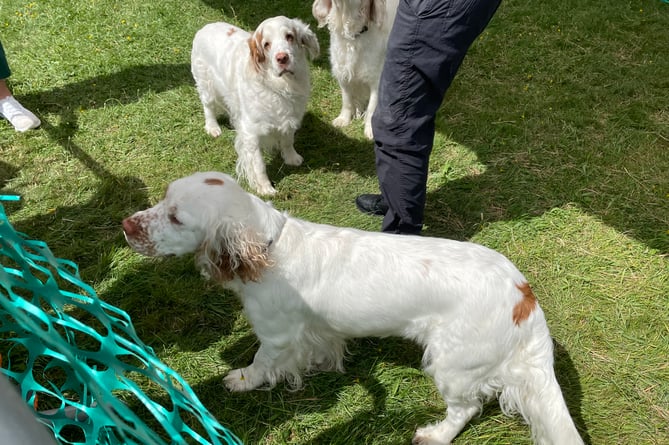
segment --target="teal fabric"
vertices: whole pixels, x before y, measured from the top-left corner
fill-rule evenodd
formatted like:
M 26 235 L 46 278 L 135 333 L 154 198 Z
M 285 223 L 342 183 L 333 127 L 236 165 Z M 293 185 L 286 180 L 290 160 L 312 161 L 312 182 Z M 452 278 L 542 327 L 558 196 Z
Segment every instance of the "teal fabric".
M 59 442 L 87 445 L 165 445 L 190 444 L 213 445 L 241 445 L 241 441 L 210 414 L 183 378 L 159 360 L 152 349 L 140 340 L 127 313 L 101 300 L 90 286 L 80 280 L 77 264 L 55 257 L 44 241 L 32 240 L 14 230 L 0 203 L 0 373 L 5 374 L 18 388 L 21 398 L 40 421 L 49 427 Z M 0 200 L 18 200 L 16 196 L 0 196 Z M 78 439 L 72 443 L 73 430 Z
M 5 79 L 9 77 L 10 77 L 11 73 L 2 44 L 0 41 L 0 79 Z

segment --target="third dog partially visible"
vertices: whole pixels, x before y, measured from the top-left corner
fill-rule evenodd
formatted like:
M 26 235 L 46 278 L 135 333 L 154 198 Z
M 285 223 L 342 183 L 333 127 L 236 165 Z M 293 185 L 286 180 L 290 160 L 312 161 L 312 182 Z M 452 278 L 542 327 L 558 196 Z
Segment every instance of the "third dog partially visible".
M 378 85 L 385 58 L 387 41 L 395 16 L 398 0 L 315 0 L 312 6 L 312 12 L 320 27 L 328 26 L 330 34 L 330 60 L 333 75 L 340 85 L 342 97 L 342 107 L 339 116 L 332 122 L 334 126 L 341 127 L 349 125 L 352 118 L 360 114 L 364 114 L 364 135 L 371 140 L 373 136 L 371 118 L 378 101 Z

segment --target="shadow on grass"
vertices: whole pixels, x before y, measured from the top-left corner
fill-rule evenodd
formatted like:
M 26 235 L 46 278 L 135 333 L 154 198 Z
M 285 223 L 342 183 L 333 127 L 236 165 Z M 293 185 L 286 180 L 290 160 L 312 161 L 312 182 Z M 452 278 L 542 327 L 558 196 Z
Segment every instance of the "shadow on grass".
M 121 220 L 134 209 L 146 206 L 148 202 L 145 185 L 140 179 L 132 176 L 118 177 L 110 173 L 67 137 L 62 137 L 61 130 L 44 122 L 43 129 L 68 152 L 77 158 L 93 172 L 99 181 L 94 194 L 87 202 L 71 206 L 59 206 L 44 214 L 14 222 L 16 230 L 26 233 L 30 238 L 44 240 L 58 257 L 66 257 L 80 265 L 96 265 L 95 275 L 104 276 L 108 271 L 112 258 L 106 254 L 115 247 L 125 243 L 120 227 Z
M 7 183 L 18 175 L 20 168 L 0 160 L 0 194 L 7 195 L 20 195 L 20 193 L 11 189 L 6 188 Z M 22 207 L 24 201 L 21 200 L 17 201 L 0 201 L 5 210 L 8 215 Z
M 372 142 L 349 137 L 311 112 L 307 112 L 304 116 L 301 127 L 296 131 L 294 144 L 296 151 L 305 159 L 300 167 L 287 166 L 277 151 L 273 152 L 266 165 L 267 173 L 274 185 L 287 176 L 303 174 L 311 170 L 319 170 L 325 172 L 338 172 L 347 171 L 354 172 L 363 177 L 375 176 L 375 160 Z M 218 124 L 230 131 L 234 131 L 227 116 L 223 115 L 218 118 Z M 358 124 L 362 125 L 361 121 L 354 121 L 354 125 Z
M 85 203 L 72 206 L 59 206 L 46 213 L 13 222 L 14 228 L 28 237 L 46 242 L 51 250 L 58 257 L 69 259 L 81 266 L 86 266 L 90 274 L 104 276 L 108 271 L 112 259 L 106 253 L 125 243 L 120 228 L 121 215 L 126 215 L 129 209 L 144 205 L 147 201 L 143 183 L 136 177 L 116 177 L 110 174 L 98 175 L 99 182 L 94 195 Z M 9 215 L 24 204 L 23 200 L 13 202 L 4 202 L 3 205 Z M 70 145 L 68 151 L 80 155 L 87 161 L 91 161 L 83 152 L 79 152 L 77 147 Z M 20 168 L 11 166 L 8 170 L 3 162 L 1 169 L 17 173 Z M 3 194 L 19 194 L 9 190 L 2 189 Z M 86 281 L 91 281 L 90 277 L 81 270 Z M 100 166 L 93 163 L 94 168 Z
M 346 372 L 342 374 L 335 372 L 322 372 L 304 378 L 304 388 L 298 391 L 290 391 L 286 385 L 281 383 L 271 390 L 259 390 L 243 393 L 230 393 L 223 384 L 223 374 L 193 387 L 200 399 L 220 422 L 244 439 L 244 443 L 261 443 L 263 438 L 272 435 L 276 441 L 281 442 L 280 434 L 286 435 L 282 440 L 297 443 L 347 444 L 367 442 L 369 437 L 398 436 L 397 431 L 403 431 L 403 438 L 392 443 L 408 443 L 415 427 L 419 413 L 408 409 L 399 413 L 395 411 L 390 415 L 386 410 L 388 388 L 373 375 L 373 369 L 380 364 L 386 368 L 407 366 L 419 368 L 422 352 L 414 343 L 395 338 L 387 339 L 357 339 L 349 342 L 349 350 L 345 363 Z M 342 394 L 355 385 L 362 385 L 366 394 L 365 409 L 344 423 L 326 429 L 314 438 L 309 432 L 295 431 L 282 425 L 298 417 L 319 416 L 341 402 Z M 234 368 L 247 366 L 251 362 L 258 346 L 254 335 L 249 335 L 221 352 L 223 360 Z M 300 435 L 310 436 L 310 439 L 299 441 Z M 323 429 L 319 421 L 314 428 Z
M 444 178 L 438 187 L 428 193 L 425 215 L 426 235 L 468 240 L 485 224 L 498 221 L 510 221 L 536 217 L 554 208 L 572 204 L 606 224 L 664 254 L 669 253 L 669 234 L 666 223 L 669 219 L 669 208 L 666 204 L 666 189 L 640 183 L 645 170 L 667 164 L 667 158 L 659 156 L 653 159 L 650 153 L 645 153 L 645 161 L 632 162 L 583 150 L 545 150 L 541 147 L 496 147 L 495 125 L 489 122 L 455 124 L 449 127 L 453 140 L 464 141 L 471 137 L 474 125 L 491 140 L 489 144 L 481 143 L 471 147 L 487 170 L 483 174 L 451 180 Z
M 224 387 L 221 374 L 193 387 L 199 398 L 220 422 L 244 439 L 245 443 L 261 443 L 263 438 L 271 435 L 275 441 L 280 442 L 278 435 L 285 434 L 284 440 L 293 443 L 320 443 L 335 444 L 368 443 L 370 437 L 385 438 L 383 443 L 394 444 L 409 443 L 417 427 L 443 419 L 444 411 L 427 405 L 423 407 L 408 406 L 404 408 L 388 407 L 389 391 L 397 392 L 374 375 L 374 370 L 378 365 L 386 369 L 408 367 L 420 369 L 422 351 L 415 343 L 396 338 L 383 339 L 359 339 L 349 342 L 350 352 L 347 357 L 345 374 L 326 372 L 306 377 L 304 389 L 294 392 L 288 391 L 283 383 L 270 390 L 258 390 L 245 393 L 231 393 Z M 362 385 L 370 402 L 358 406 L 358 411 L 347 420 L 326 429 L 314 438 L 307 432 L 294 431 L 284 424 L 295 418 L 302 418 L 330 411 L 335 405 L 346 403 L 341 397 L 352 385 Z M 556 373 L 569 409 L 586 445 L 591 443 L 581 412 L 582 394 L 577 371 L 565 349 L 556 343 Z M 257 348 L 255 337 L 250 335 L 240 339 L 236 344 L 222 351 L 222 359 L 232 367 L 244 367 L 250 363 Z M 498 403 L 495 399 L 485 406 L 481 415 L 470 422 L 464 431 L 493 417 L 502 416 Z M 527 428 L 519 417 L 514 417 L 520 428 Z M 410 379 L 404 378 L 402 384 L 411 385 Z M 300 434 L 311 437 L 299 442 Z
M 145 65 L 128 68 L 112 74 L 102 75 L 49 90 L 22 96 L 24 104 L 39 104 L 42 112 L 60 115 L 59 125 L 53 125 L 48 122 L 43 122 L 40 130 L 48 135 L 51 140 L 82 163 L 99 181 L 94 195 L 85 203 L 72 206 L 59 206 L 47 214 L 16 222 L 15 227 L 31 237 L 45 241 L 58 256 L 65 256 L 81 265 L 97 264 L 96 275 L 104 276 L 108 270 L 111 259 L 106 253 L 118 246 L 125 246 L 120 224 L 123 218 L 139 209 L 148 207 L 149 203 L 145 185 L 139 178 L 132 176 L 118 177 L 89 155 L 85 149 L 73 142 L 79 126 L 78 117 L 80 110 L 102 107 L 111 101 L 116 104 L 134 103 L 142 94 L 169 90 L 192 81 L 188 64 L 169 65 Z
M 270 180 L 277 182 L 287 176 L 303 174 L 311 170 L 318 170 L 324 172 L 354 172 L 362 177 L 369 177 L 375 175 L 373 146 L 371 142 L 350 137 L 309 111 L 305 116 L 301 128 L 296 132 L 295 147 L 299 154 L 303 156 L 305 162 L 299 167 L 291 167 L 284 164 L 279 154 L 274 155 L 267 165 L 267 169 Z M 360 122 L 354 120 L 354 125 Z
M 53 139 L 59 141 L 66 140 L 78 126 L 77 114 L 82 110 L 89 110 L 103 107 L 110 103 L 121 105 L 135 102 L 143 95 L 150 92 L 157 93 L 170 90 L 193 82 L 189 64 L 155 64 L 128 67 L 116 72 L 93 77 L 49 90 L 21 96 L 21 101 L 32 108 L 38 109 L 43 113 L 50 113 L 61 116 L 62 124 L 47 129 Z
M 143 258 L 136 267 L 114 280 L 113 284 L 99 293 L 101 299 L 122 309 L 129 314 L 140 338 L 145 342 L 158 350 L 168 345 L 175 345 L 182 351 L 201 351 L 233 332 L 233 326 L 241 308 L 238 298 L 217 285 L 206 283 L 194 267 L 192 256 L 167 260 Z

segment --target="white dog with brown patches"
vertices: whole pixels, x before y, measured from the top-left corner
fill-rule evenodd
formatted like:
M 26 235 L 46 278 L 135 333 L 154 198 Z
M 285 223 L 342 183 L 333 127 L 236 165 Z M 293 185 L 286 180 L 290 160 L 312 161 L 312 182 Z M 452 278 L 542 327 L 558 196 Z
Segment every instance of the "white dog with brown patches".
M 294 150 L 294 134 L 301 124 L 310 94 L 310 79 L 307 58 L 316 58 L 321 50 L 316 36 L 302 21 L 279 16 L 264 20 L 252 34 L 230 24 L 221 22 L 208 24 L 196 33 L 193 43 L 191 58 L 191 69 L 204 110 L 205 129 L 213 138 L 221 135 L 221 129 L 216 118 L 223 113 L 227 113 L 236 132 L 235 147 L 238 156 L 236 173 L 260 194 L 273 196 L 276 192 L 267 175 L 262 150 L 278 149 L 285 163 L 292 166 L 299 166 L 304 159 Z
M 378 102 L 378 86 L 385 58 L 388 37 L 394 21 L 398 0 L 315 0 L 312 5 L 312 14 L 317 20 L 319 27 L 327 26 L 330 34 L 330 60 L 332 73 L 341 88 L 342 104 L 340 113 L 331 123 L 338 128 L 349 125 L 353 117 L 364 115 L 364 134 L 369 140 L 373 138 L 371 119 Z
M 553 345 L 544 315 L 524 276 L 505 256 L 478 244 L 428 237 L 395 235 L 317 224 L 293 218 L 243 190 L 229 175 L 206 171 L 171 182 L 164 198 L 155 206 L 124 219 L 123 228 L 128 244 L 139 253 L 150 256 L 194 254 L 202 274 L 238 294 L 261 345 L 250 367 L 232 370 L 223 380 L 230 391 L 246 391 L 285 380 L 299 388 L 304 372 L 316 370 L 342 370 L 347 338 L 399 336 L 416 342 L 424 347 L 423 364 L 448 406 L 445 420 L 416 430 L 413 444 L 448 444 L 489 399 L 497 397 L 505 414 L 519 412 L 530 425 L 536 444 L 582 444 L 553 371 Z

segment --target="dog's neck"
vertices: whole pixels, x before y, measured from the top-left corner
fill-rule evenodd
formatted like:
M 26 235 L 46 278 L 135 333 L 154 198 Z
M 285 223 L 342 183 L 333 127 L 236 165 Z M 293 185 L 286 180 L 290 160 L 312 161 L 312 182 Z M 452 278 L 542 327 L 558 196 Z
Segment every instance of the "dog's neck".
M 269 249 L 278 242 L 280 236 L 288 217 L 283 213 L 274 208 L 271 202 L 262 200 L 254 195 L 250 195 L 252 200 L 255 217 L 248 220 L 258 221 L 260 226 L 256 228 L 258 234 L 261 235 L 267 244 L 267 248 Z
M 369 30 L 368 24 L 367 26 L 366 24 L 362 27 L 361 31 L 354 35 L 354 38 L 358 38 L 359 37 L 363 34 Z
M 349 26 L 345 26 L 341 28 L 341 29 L 338 33 L 341 37 L 345 39 L 345 40 L 354 41 L 359 38 L 364 34 L 368 32 L 370 28 L 370 22 L 366 22 L 357 30 L 359 31 L 351 30 Z

